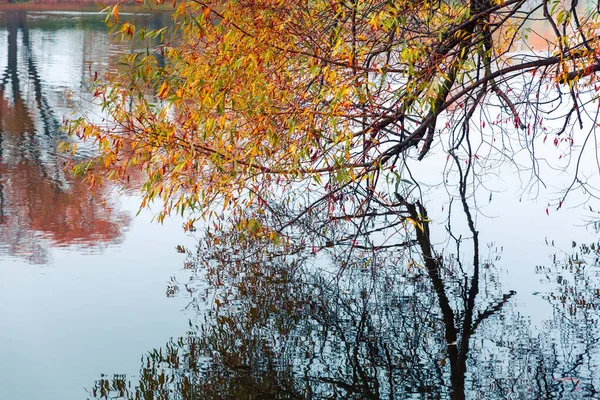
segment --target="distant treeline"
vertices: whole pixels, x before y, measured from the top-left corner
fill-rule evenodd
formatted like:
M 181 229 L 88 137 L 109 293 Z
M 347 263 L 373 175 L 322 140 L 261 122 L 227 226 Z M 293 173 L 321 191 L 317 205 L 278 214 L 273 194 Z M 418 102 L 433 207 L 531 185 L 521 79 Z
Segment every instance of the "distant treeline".
M 58 5 L 67 4 L 71 5 L 86 4 L 115 4 L 121 1 L 119 0 L 0 0 L 0 4 L 38 5 Z M 136 3 L 136 0 L 128 0 L 124 3 Z
M 63 10 L 67 11 L 90 10 L 101 10 L 101 5 L 106 6 L 118 3 L 126 3 L 122 5 L 127 8 L 131 8 L 139 6 L 136 0 L 128 0 L 124 1 L 116 0 L 0 0 L 0 11 L 5 10 Z
M 85 9 L 93 8 L 97 9 L 101 8 L 100 4 L 105 5 L 110 5 L 118 3 L 124 3 L 129 7 L 137 4 L 136 0 L 128 0 L 124 1 L 116 0 L 0 0 L 0 9 L 21 9 L 25 10 L 32 9 L 30 10 L 49 9 L 74 9 L 87 8 Z

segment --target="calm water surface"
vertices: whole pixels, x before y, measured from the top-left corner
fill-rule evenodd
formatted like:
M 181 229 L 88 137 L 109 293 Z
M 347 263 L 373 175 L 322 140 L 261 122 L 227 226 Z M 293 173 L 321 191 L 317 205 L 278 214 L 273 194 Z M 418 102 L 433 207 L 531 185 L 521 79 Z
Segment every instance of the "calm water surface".
M 88 71 L 105 70 L 118 50 L 109 45 L 105 28 L 98 15 L 77 13 L 0 12 L 0 361 L 0 399 L 85 399 L 86 392 L 103 373 L 137 374 L 139 359 L 147 350 L 161 345 L 171 337 L 185 333 L 188 315 L 180 311 L 188 304 L 184 298 L 167 298 L 166 291 L 170 277 L 182 268 L 182 257 L 174 249 L 185 241 L 179 220 L 170 220 L 162 227 L 151 221 L 152 213 L 144 212 L 136 218 L 138 199 L 126 196 L 118 198 L 115 189 L 107 188 L 92 195 L 86 183 L 72 177 L 63 171 L 64 158 L 56 149 L 66 137 L 57 130 L 63 118 L 77 109 L 90 110 L 86 101 Z M 67 90 L 75 94 L 69 99 Z
M 86 79 L 90 71 L 107 69 L 120 49 L 110 46 L 103 25 L 92 14 L 0 13 L 0 149 L 0 399 L 72 399 L 122 397 L 203 399 L 306 398 L 450 398 L 450 387 L 463 387 L 464 398 L 557 399 L 598 398 L 600 382 L 599 276 L 597 230 L 588 222 L 597 220 L 597 203 L 576 200 L 559 211 L 547 207 L 568 181 L 555 172 L 544 176 L 549 188 L 524 194 L 513 171 L 493 178 L 479 201 L 478 228 L 481 235 L 482 273 L 475 309 L 464 307 L 463 282 L 456 253 L 468 259 L 468 250 L 447 249 L 447 198 L 431 193 L 426 206 L 432 221 L 432 244 L 447 262 L 447 308 L 438 306 L 439 295 L 418 266 L 406 271 L 406 255 L 347 258 L 345 251 L 332 248 L 315 258 L 310 250 L 287 257 L 273 257 L 238 242 L 235 235 L 223 238 L 219 245 L 200 241 L 197 253 L 184 256 L 175 252 L 176 244 L 194 247 L 182 233 L 179 220 L 171 219 L 163 226 L 152 224 L 149 210 L 134 218 L 138 202 L 134 196 L 118 197 L 114 187 L 91 194 L 86 184 L 64 173 L 57 145 L 66 138 L 57 130 L 62 118 L 75 110 L 94 111 L 88 103 Z M 477 322 L 469 335 L 463 370 L 448 361 L 444 314 L 453 309 L 457 326 L 468 317 Z M 334 280 L 323 260 L 336 263 L 343 259 L 352 266 Z M 432 156 L 422 167 L 436 172 L 440 161 Z M 181 271 L 185 262 L 201 271 L 191 277 Z

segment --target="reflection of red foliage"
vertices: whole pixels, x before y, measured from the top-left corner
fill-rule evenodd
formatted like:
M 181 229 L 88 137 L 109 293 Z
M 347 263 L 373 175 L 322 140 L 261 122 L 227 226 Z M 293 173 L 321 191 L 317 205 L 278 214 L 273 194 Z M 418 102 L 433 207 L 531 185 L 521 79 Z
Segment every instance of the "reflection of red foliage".
M 6 72 L 10 79 L 0 87 L 0 252 L 27 259 L 32 262 L 40 263 L 47 262 L 49 246 L 103 246 L 120 241 L 122 228 L 129 223 L 129 216 L 111 207 L 108 189 L 97 189 L 93 195 L 86 181 L 72 177 L 65 171 L 57 147 L 61 140 L 55 128 L 50 128 L 49 117 L 51 110 L 39 110 L 47 104 L 38 100 L 44 97 L 42 81 L 31 78 L 38 72 L 19 73 L 21 66 L 17 65 L 17 56 L 22 51 L 18 48 L 17 31 L 25 23 L 24 14 L 18 12 L 5 15 L 9 32 L 9 61 Z M 28 85 L 36 95 L 34 101 L 31 91 L 23 92 L 22 88 Z
M 13 204 L 11 214 L 17 215 L 20 221 L 27 222 L 29 230 L 40 232 L 54 244 L 61 245 L 81 244 L 91 246 L 101 243 L 112 243 L 120 237 L 121 227 L 129 222 L 125 215 L 118 215 L 110 206 L 106 205 L 107 198 L 106 194 L 98 193 L 92 194 L 87 184 L 83 180 L 70 178 L 62 182 L 53 179 L 40 173 L 40 167 L 29 160 L 21 160 L 9 172 L 9 182 L 6 183 L 5 192 Z M 56 165 L 54 173 L 48 174 L 64 178 L 65 174 Z
M 18 99 L 14 104 L 10 104 L 4 97 L 0 90 L 0 128 L 2 131 L 17 132 L 24 132 L 27 128 L 32 126 L 33 122 L 22 99 Z
M 23 157 L 13 165 L 6 157 L 9 164 L 0 165 L 0 195 L 2 196 L 0 204 L 0 253 L 7 252 L 14 256 L 28 258 L 31 262 L 42 263 L 47 261 L 48 246 L 63 246 L 76 245 L 88 247 L 103 246 L 120 241 L 122 227 L 129 225 L 129 216 L 111 206 L 108 194 L 98 191 L 92 194 L 87 183 L 80 179 L 73 178 L 62 171 L 62 166 L 54 165 L 42 165 Z

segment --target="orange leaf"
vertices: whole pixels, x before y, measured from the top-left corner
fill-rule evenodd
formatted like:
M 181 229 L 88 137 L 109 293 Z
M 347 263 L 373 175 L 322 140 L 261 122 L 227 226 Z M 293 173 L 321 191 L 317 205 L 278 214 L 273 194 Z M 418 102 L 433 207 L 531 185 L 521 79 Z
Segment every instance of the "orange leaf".
M 158 91 L 157 96 L 159 99 L 164 100 L 166 97 L 168 93 L 169 89 L 169 87 L 166 81 L 161 85 L 161 86 Z

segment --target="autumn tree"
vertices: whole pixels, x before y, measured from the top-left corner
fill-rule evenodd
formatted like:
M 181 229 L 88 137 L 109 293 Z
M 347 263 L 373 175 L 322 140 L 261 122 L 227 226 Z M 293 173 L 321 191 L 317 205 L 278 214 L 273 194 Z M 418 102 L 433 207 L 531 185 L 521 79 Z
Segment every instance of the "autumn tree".
M 98 144 L 98 156 L 74 168 L 96 185 L 107 179 L 126 180 L 133 171 L 145 171 L 142 206 L 159 199 L 164 205 L 160 218 L 174 212 L 191 215 L 192 220 L 202 217 L 209 248 L 249 246 L 257 256 L 274 247 L 284 257 L 308 253 L 329 255 L 339 278 L 363 267 L 374 271 L 389 264 L 376 262 L 387 253 L 411 273 L 422 270 L 441 313 L 436 315 L 444 333 L 439 343 L 449 365 L 453 399 L 465 398 L 465 378 L 471 339 L 487 315 L 493 315 L 513 295 L 509 292 L 482 306 L 476 303 L 484 267 L 476 224 L 476 193 L 488 174 L 504 167 L 531 177 L 525 185 L 543 181 L 546 167 L 571 170 L 573 177 L 564 194 L 584 184 L 593 191 L 593 183 L 582 170 L 593 147 L 598 110 L 596 75 L 600 69 L 599 11 L 574 1 L 481 0 L 429 1 L 294 0 L 174 1 L 173 24 L 152 30 L 121 19 L 118 5 L 108 9 L 107 19 L 117 36 L 143 51 L 124 54 L 116 69 L 95 78 L 95 97 L 106 115 L 102 122 L 85 117 L 69 122 L 71 133 Z M 462 244 L 468 238 L 471 258 L 450 263 L 434 245 L 423 196 L 429 188 L 420 182 L 432 174 L 450 196 L 449 221 L 461 213 L 462 233 L 448 223 L 449 241 L 464 251 Z M 556 158 L 538 155 L 544 146 L 556 150 Z M 451 300 L 458 290 L 460 300 Z
M 318 207 L 330 209 L 329 219 L 357 217 L 357 230 L 364 232 L 367 227 L 358 220 L 367 216 L 388 214 L 386 229 L 404 229 L 407 218 L 401 211 L 411 171 L 406 168 L 432 154 L 447 154 L 476 175 L 485 172 L 490 163 L 515 162 L 515 154 L 525 149 L 534 156 L 528 168 L 537 176 L 540 170 L 533 148 L 548 139 L 567 153 L 581 150 L 589 141 L 577 131 L 597 121 L 587 104 L 596 102 L 596 72 L 600 69 L 597 9 L 585 9 L 576 2 L 508 0 L 415 1 L 282 1 L 276 0 L 230 1 L 174 1 L 173 24 L 153 31 L 119 19 L 119 5 L 109 9 L 108 19 L 120 39 L 147 42 L 147 50 L 124 55 L 117 69 L 96 79 L 95 95 L 107 116 L 102 124 L 83 117 L 70 123 L 71 132 L 99 144 L 99 156 L 77 169 L 88 174 L 92 184 L 107 178 L 125 180 L 132 169 L 143 169 L 147 175 L 142 206 L 159 197 L 164 203 L 162 216 L 191 209 L 195 216 L 215 216 L 222 210 L 246 209 L 253 205 L 275 216 L 273 227 L 251 226 L 250 230 L 273 237 L 282 235 L 290 222 Z M 531 31 L 531 21 L 543 19 L 546 32 Z M 156 37 L 163 41 L 158 47 L 149 45 Z

